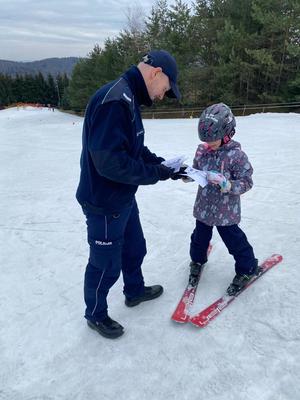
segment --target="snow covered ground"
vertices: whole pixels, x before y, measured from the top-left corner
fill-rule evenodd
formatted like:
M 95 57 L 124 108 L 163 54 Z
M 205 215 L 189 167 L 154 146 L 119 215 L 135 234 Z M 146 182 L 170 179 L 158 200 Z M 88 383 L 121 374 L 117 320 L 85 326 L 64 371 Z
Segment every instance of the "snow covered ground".
M 248 154 L 255 170 L 253 189 L 242 197 L 242 225 L 260 261 L 274 252 L 283 254 L 284 260 L 248 290 L 204 330 L 190 325 L 175 325 L 170 317 L 187 281 L 189 240 L 194 224 L 192 209 L 197 188 L 195 184 L 170 181 L 140 188 L 137 197 L 148 248 L 143 270 L 147 284 L 161 283 L 166 291 L 161 298 L 130 309 L 124 306 L 121 278 L 109 294 L 109 314 L 126 327 L 125 336 L 111 342 L 87 328 L 83 315 L 82 283 L 88 253 L 84 218 L 74 198 L 79 174 L 82 118 L 43 109 L 0 110 L 0 235 L 1 245 L 0 268 L 0 400 L 7 400 L 163 400 L 238 400 L 298 400 L 300 396 L 300 297 L 299 292 L 300 270 L 299 264 L 300 254 L 299 227 L 300 219 L 300 114 L 258 114 L 237 118 L 237 139 Z M 145 120 L 146 143 L 152 151 L 167 158 L 186 153 L 191 163 L 198 141 L 196 119 L 180 120 Z M 216 232 L 213 238 L 213 250 L 200 284 L 193 309 L 195 313 L 223 293 L 234 274 L 233 261 Z

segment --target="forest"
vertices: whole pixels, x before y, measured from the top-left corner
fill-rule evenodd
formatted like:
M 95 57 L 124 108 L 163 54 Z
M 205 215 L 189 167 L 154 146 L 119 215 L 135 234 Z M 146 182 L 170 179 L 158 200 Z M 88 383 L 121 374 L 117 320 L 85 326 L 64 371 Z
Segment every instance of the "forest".
M 300 0 L 195 0 L 191 7 L 182 0 L 168 4 L 167 0 L 157 0 L 147 16 L 138 7 L 128 11 L 126 27 L 114 38 L 107 38 L 103 46 L 96 44 L 87 56 L 80 59 L 74 68 L 70 80 L 65 77 L 49 77 L 43 81 L 40 74 L 34 77 L 16 77 L 0 76 L 0 104 L 6 104 L 16 101 L 16 97 L 23 96 L 24 100 L 36 98 L 61 107 L 79 111 L 84 110 L 91 95 L 102 85 L 111 80 L 115 79 L 133 64 L 137 64 L 143 55 L 151 49 L 166 49 L 176 58 L 179 71 L 179 85 L 182 95 L 180 106 L 204 106 L 216 101 L 222 101 L 230 105 L 300 102 Z M 166 100 L 155 108 L 174 107 L 174 103 Z

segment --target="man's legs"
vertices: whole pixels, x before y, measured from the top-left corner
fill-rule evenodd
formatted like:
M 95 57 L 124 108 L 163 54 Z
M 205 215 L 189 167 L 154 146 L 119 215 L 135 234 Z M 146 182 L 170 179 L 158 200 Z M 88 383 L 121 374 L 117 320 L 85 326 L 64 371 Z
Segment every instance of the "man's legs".
M 124 242 L 122 252 L 122 271 L 124 283 L 124 293 L 126 297 L 136 297 L 144 293 L 144 281 L 141 268 L 143 260 L 147 252 L 145 239 L 139 217 L 139 211 L 136 202 L 134 202 L 126 227 L 124 235 Z
M 128 219 L 132 208 L 128 208 L 119 214 L 106 216 L 93 214 L 88 212 L 86 213 L 87 221 L 88 241 L 90 249 L 89 261 L 85 272 L 84 295 L 86 306 L 85 318 L 91 321 L 103 321 L 107 316 L 107 303 L 106 299 L 109 290 L 117 280 L 120 274 L 122 261 L 122 252 L 123 238 Z
M 125 304 L 129 307 L 135 306 L 145 301 L 151 300 L 159 296 L 163 293 L 163 289 L 161 285 L 148 286 L 150 287 L 144 286 L 144 281 L 141 268 L 142 263 L 147 251 L 146 249 L 146 245 L 140 221 L 138 208 L 136 202 L 134 202 L 132 209 L 126 228 L 124 236 L 124 242 L 122 256 L 122 269 L 124 284 Z

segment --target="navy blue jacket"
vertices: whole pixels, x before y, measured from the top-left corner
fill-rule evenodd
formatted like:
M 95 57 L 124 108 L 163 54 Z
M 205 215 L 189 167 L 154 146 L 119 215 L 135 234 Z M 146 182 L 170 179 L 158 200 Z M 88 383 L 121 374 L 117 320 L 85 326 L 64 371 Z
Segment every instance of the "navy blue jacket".
M 150 152 L 144 144 L 144 129 L 140 112 L 140 105 L 152 105 L 143 77 L 137 67 L 132 67 L 118 79 L 105 85 L 97 91 L 91 99 L 86 110 L 83 129 L 80 180 L 76 195 L 78 201 L 84 209 L 100 214 L 113 213 L 119 211 L 132 204 L 133 199 L 139 185 L 153 184 L 160 180 L 166 179 L 170 176 L 168 170 L 160 164 L 164 159 Z

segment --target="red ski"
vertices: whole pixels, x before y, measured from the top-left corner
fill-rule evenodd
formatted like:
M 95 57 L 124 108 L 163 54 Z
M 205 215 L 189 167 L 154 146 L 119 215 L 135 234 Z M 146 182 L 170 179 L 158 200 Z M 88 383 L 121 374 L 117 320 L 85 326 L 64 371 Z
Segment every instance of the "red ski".
M 209 324 L 209 322 L 217 317 L 222 311 L 225 308 L 231 303 L 245 290 L 250 286 L 265 273 L 270 269 L 282 261 L 283 257 L 278 254 L 274 254 L 265 260 L 260 266 L 260 270 L 259 274 L 252 279 L 247 285 L 234 296 L 230 296 L 227 294 L 224 295 L 208 307 L 189 319 L 192 324 L 198 327 L 204 327 Z
M 200 271 L 198 276 L 197 283 L 194 285 L 188 284 L 171 318 L 173 321 L 181 323 L 185 323 L 189 321 L 190 315 L 189 316 L 189 311 L 194 301 L 195 295 L 198 285 L 203 270 L 203 266 Z M 207 253 L 208 256 L 211 252 L 212 246 L 210 243 Z

